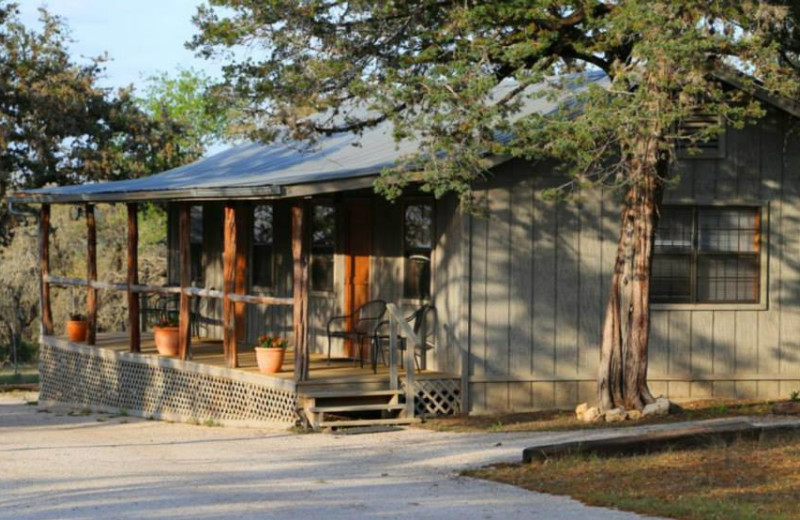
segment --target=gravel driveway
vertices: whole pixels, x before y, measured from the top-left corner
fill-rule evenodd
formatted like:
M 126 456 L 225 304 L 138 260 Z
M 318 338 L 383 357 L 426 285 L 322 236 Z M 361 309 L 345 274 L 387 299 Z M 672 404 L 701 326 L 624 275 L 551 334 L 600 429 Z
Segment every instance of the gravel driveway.
M 98 414 L 80 415 L 38 411 L 20 395 L 0 394 L 0 519 L 127 518 L 221 518 L 320 519 L 331 520 L 361 518 L 466 519 L 617 519 L 642 517 L 605 509 L 587 507 L 571 499 L 525 491 L 511 486 L 460 477 L 458 470 L 500 461 L 519 461 L 522 448 L 547 436 L 562 437 L 569 434 L 450 434 L 413 429 L 356 435 L 293 434 L 282 431 L 174 424 Z

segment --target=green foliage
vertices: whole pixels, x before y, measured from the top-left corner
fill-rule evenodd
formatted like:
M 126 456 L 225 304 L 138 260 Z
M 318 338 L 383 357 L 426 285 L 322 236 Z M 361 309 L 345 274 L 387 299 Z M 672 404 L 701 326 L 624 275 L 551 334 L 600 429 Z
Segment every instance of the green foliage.
M 569 177 L 559 194 L 598 185 L 626 186 L 665 176 L 665 164 L 675 156 L 674 144 L 683 120 L 698 113 L 719 116 L 720 121 L 689 140 L 701 140 L 721 131 L 724 125 L 739 127 L 763 115 L 760 105 L 744 92 L 763 87 L 768 93 L 794 98 L 797 87 L 793 69 L 781 55 L 789 52 L 779 36 L 796 30 L 790 12 L 779 2 L 728 2 L 641 0 L 618 2 L 595 0 L 499 0 L 491 2 L 444 2 L 433 0 L 319 2 L 302 0 L 213 0 L 199 8 L 194 20 L 199 32 L 189 44 L 202 56 L 227 58 L 226 85 L 250 103 L 245 110 L 253 122 L 252 136 L 267 141 L 283 134 L 310 140 L 322 134 L 363 129 L 389 120 L 398 141 L 414 136 L 423 139 L 419 151 L 387 171 L 376 187 L 389 197 L 396 197 L 410 181 L 421 181 L 422 188 L 438 195 L 454 191 L 469 201 L 473 183 L 488 173 L 488 153 L 535 160 L 557 159 Z M 542 97 L 560 101 L 561 111 L 547 117 L 525 112 L 523 106 Z M 605 85 L 588 84 L 581 78 L 590 71 L 602 71 L 609 77 Z M 720 73 L 735 77 L 742 89 L 733 89 L 717 79 Z M 235 50 L 243 47 L 260 49 L 237 60 Z
M 228 122 L 233 110 L 226 101 L 223 91 L 215 89 L 212 80 L 201 71 L 190 69 L 179 69 L 174 77 L 165 71 L 149 78 L 139 102 L 148 115 L 155 120 L 167 124 L 174 121 L 186 130 L 177 136 L 176 143 L 185 152 L 198 157 L 210 146 L 227 138 Z
M 800 401 L 800 391 L 796 390 L 790 392 L 790 400 L 794 402 Z

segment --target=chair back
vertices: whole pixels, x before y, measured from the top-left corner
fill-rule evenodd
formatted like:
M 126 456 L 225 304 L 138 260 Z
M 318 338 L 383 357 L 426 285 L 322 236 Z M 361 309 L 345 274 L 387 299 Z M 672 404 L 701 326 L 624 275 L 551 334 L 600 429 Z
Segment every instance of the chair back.
M 373 300 L 364 304 L 356 310 L 355 315 L 354 331 L 359 333 L 372 335 L 381 322 L 386 312 L 387 305 L 385 301 L 381 300 Z
M 430 345 L 434 342 L 428 340 L 435 334 L 436 316 L 435 307 L 428 304 L 423 304 L 414 314 L 412 327 L 416 335 L 420 338 L 422 346 Z

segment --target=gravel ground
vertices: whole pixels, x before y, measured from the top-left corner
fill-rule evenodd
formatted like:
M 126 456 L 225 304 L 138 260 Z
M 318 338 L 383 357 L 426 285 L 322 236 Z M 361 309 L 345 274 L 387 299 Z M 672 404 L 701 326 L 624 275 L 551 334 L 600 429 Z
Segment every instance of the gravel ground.
M 521 460 L 521 449 L 544 440 L 575 436 L 571 433 L 483 434 L 438 433 L 417 429 L 355 435 L 297 434 L 274 430 L 197 426 L 94 414 L 87 415 L 46 412 L 24 402 L 36 397 L 18 394 L 0 394 L 0 519 L 133 518 L 238 518 L 303 519 L 404 518 L 445 520 L 486 519 L 634 519 L 639 515 L 585 506 L 571 499 L 530 492 L 512 486 L 459 477 L 458 470 L 496 462 Z

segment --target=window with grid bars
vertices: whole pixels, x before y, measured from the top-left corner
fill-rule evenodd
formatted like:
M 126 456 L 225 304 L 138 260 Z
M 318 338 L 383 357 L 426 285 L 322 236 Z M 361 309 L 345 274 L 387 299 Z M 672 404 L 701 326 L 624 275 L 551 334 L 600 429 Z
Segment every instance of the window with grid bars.
M 312 210 L 311 235 L 311 264 L 310 268 L 311 286 L 312 291 L 333 291 L 334 273 L 335 217 L 335 207 L 329 204 L 315 204 Z
M 656 234 L 651 279 L 651 300 L 655 303 L 759 303 L 761 278 L 760 243 L 761 210 L 756 207 L 711 207 L 663 206 Z

